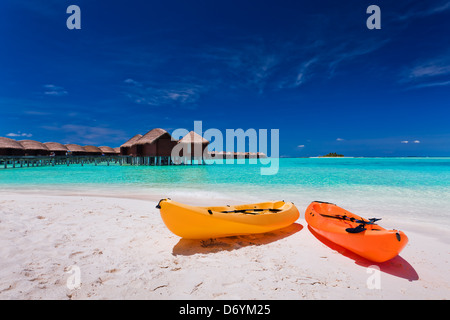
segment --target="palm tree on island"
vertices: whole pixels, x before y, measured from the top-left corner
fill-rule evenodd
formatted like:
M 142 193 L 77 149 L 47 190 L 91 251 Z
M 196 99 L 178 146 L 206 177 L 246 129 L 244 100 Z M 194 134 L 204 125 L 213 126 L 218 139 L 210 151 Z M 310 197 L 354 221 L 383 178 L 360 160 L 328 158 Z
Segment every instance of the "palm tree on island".
M 340 154 L 335 153 L 337 152 L 334 152 L 330 153 L 326 155 L 322 156 L 323 157 L 344 157 L 344 155 Z

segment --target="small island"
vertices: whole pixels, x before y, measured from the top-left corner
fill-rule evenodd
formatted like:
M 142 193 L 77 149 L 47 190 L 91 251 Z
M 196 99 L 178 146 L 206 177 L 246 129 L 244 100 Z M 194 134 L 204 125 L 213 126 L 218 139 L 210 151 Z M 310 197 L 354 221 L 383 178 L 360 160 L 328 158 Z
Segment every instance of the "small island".
M 326 155 L 320 157 L 344 157 L 344 155 L 340 154 L 335 153 L 337 152 L 333 152 Z

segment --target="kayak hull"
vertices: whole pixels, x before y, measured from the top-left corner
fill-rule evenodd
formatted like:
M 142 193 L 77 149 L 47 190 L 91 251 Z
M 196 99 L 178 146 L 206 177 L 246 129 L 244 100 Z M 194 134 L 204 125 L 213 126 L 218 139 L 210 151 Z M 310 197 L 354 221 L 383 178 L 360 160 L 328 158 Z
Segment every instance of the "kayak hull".
M 235 206 L 209 207 L 196 207 L 176 202 L 169 199 L 162 199 L 159 204 L 161 216 L 163 221 L 169 230 L 176 235 L 188 239 L 203 239 L 242 235 L 262 233 L 268 232 L 286 227 L 295 222 L 299 217 L 299 212 L 293 203 L 286 203 L 282 201 L 277 201 Z M 230 212 L 237 210 L 242 212 Z M 245 214 L 243 210 L 248 210 Z
M 387 230 L 375 224 L 364 224 L 365 231 L 356 233 L 352 233 L 346 230 L 353 230 L 361 225 L 361 220 L 368 221 L 348 211 L 333 204 L 318 202 L 313 202 L 307 208 L 305 214 L 305 218 L 309 226 L 317 233 L 330 241 L 335 243 L 369 260 L 381 263 L 389 260 L 397 256 L 408 243 L 408 238 L 402 231 L 394 230 Z M 345 216 L 345 219 L 337 218 Z

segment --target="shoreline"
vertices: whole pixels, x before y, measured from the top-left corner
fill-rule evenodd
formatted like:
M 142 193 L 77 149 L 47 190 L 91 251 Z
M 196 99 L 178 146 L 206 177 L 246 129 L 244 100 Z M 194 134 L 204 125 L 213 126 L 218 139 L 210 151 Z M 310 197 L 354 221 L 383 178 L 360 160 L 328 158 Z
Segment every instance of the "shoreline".
M 66 190 L 47 189 L 43 190 L 15 190 L 5 191 L 0 188 L 0 197 L 4 196 L 19 197 L 26 195 L 28 196 L 49 197 L 78 197 L 135 200 L 150 202 L 154 202 L 155 206 L 162 198 L 170 198 L 179 202 L 197 206 L 211 206 L 216 205 L 256 203 L 268 200 L 263 197 L 250 196 L 239 198 L 232 194 L 225 195 L 219 192 L 207 192 L 203 195 L 200 190 L 194 190 L 201 193 L 189 197 L 186 190 L 175 190 L 173 194 L 155 193 L 154 190 L 146 189 L 140 195 L 132 192 L 118 192 L 118 190 L 102 189 L 84 191 L 70 188 Z M 447 233 L 448 227 L 442 224 L 438 221 L 432 221 L 425 219 L 421 220 L 416 217 L 390 216 L 381 216 L 382 219 L 380 224 L 387 229 L 395 229 L 411 231 L 425 236 L 434 238 L 445 243 L 450 244 L 450 234 Z M 297 200 L 287 198 L 287 201 L 291 201 L 295 203 L 300 213 L 300 218 L 304 219 L 304 211 L 309 203 L 299 204 Z M 269 199 L 272 200 L 281 200 L 279 199 Z M 355 210 L 354 213 L 359 214 Z M 208 197 L 203 196 L 208 195 Z
M 280 198 L 268 198 L 264 196 L 247 195 L 244 197 L 240 194 L 225 194 L 219 191 L 206 191 L 198 189 L 176 189 L 169 192 L 155 192 L 155 189 L 140 189 L 138 194 L 138 189 L 133 189 L 127 192 L 116 188 L 109 189 L 109 188 L 84 189 L 65 186 L 68 189 L 60 189 L 58 190 L 54 187 L 42 190 L 34 189 L 11 189 L 7 191 L 0 189 L 0 196 L 21 196 L 26 195 L 44 197 L 79 197 L 139 200 L 158 203 L 162 198 L 170 198 L 176 201 L 196 206 L 211 206 L 216 205 L 256 203 L 263 202 L 267 200 L 285 200 Z M 439 220 L 433 222 L 427 218 L 422 218 L 415 216 L 394 215 L 365 212 L 365 214 L 359 212 L 354 208 L 346 208 L 367 218 L 372 214 L 383 219 L 379 223 L 387 229 L 410 230 L 425 236 L 433 237 L 445 243 L 450 244 L 450 234 L 447 233 L 448 227 Z M 309 205 L 310 201 L 301 201 L 287 197 L 285 201 L 290 201 L 295 203 L 300 213 L 300 218 L 304 217 L 306 207 Z M 191 194 L 187 191 L 194 191 Z
M 0 299 L 344 299 L 450 299 L 450 281 L 448 275 L 448 244 L 429 235 L 406 230 L 410 242 L 399 256 L 382 264 L 375 264 L 315 236 L 308 227 L 300 207 L 300 219 L 289 227 L 266 234 L 213 239 L 200 241 L 182 239 L 170 233 L 163 223 L 156 208 L 157 200 L 124 198 L 115 196 L 77 195 L 15 194 L 0 192 L 0 251 L 3 258 L 0 264 Z M 369 266 L 377 265 L 380 271 L 381 288 L 368 289 Z M 68 289 L 71 266 L 77 266 L 81 273 L 81 286 L 75 289 Z

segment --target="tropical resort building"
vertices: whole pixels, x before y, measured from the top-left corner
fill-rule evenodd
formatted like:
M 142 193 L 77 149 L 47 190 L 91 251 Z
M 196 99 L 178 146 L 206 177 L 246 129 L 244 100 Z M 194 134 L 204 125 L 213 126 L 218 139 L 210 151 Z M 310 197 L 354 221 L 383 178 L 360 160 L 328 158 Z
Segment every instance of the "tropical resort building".
M 101 156 L 103 153 L 101 149 L 95 146 L 89 145 L 83 147 L 86 153 L 86 155 L 93 156 Z
M 193 164 L 195 161 L 200 164 L 204 163 L 203 158 L 207 151 L 208 141 L 193 131 L 189 132 L 186 136 L 179 140 L 174 139 L 166 130 L 160 128 L 156 128 L 143 135 L 136 135 L 125 143 L 120 148 L 120 154 L 124 156 L 132 156 L 127 163 L 145 165 L 170 165 L 174 163 L 189 163 Z M 172 152 L 176 145 L 179 151 L 176 155 L 177 159 L 172 159 Z
M 68 150 L 68 148 L 62 144 L 61 143 L 53 142 L 47 142 L 43 144 L 49 149 L 50 155 L 60 156 L 64 156 L 67 154 Z
M 106 146 L 100 146 L 99 148 L 103 154 L 104 155 L 119 155 L 120 153 L 120 148 L 116 153 L 116 150 L 110 147 Z
M 131 164 L 148 165 L 168 165 L 172 164 L 171 157 L 172 149 L 177 143 L 167 131 L 159 128 L 155 128 L 139 138 L 137 135 L 121 146 L 121 154 L 126 153 L 134 158 L 130 159 Z
M 25 151 L 23 146 L 18 142 L 12 139 L 8 138 L 0 137 L 0 155 L 7 156 L 21 156 L 25 155 Z
M 49 142 L 43 143 L 32 140 L 16 141 L 12 139 L 0 137 L 0 167 L 6 168 L 10 165 L 30 166 L 73 164 L 82 164 L 92 163 L 96 165 L 103 162 L 109 163 L 113 162 L 121 164 L 144 165 L 200 164 L 205 164 L 205 158 L 215 159 L 220 158 L 255 158 L 266 157 L 261 153 L 238 152 L 208 151 L 208 145 L 211 143 L 193 130 L 179 140 L 174 139 L 165 129 L 155 128 L 143 135 L 137 134 L 119 147 L 113 148 L 106 146 L 97 147 L 92 145 L 82 146 L 75 144 L 63 144 L 56 142 Z
M 180 144 L 181 150 L 179 156 L 183 158 L 183 162 L 186 163 L 188 159 L 192 164 L 194 161 L 198 161 L 198 163 L 204 163 L 204 155 L 208 153 L 207 148 L 210 142 L 195 132 L 191 130 L 188 134 L 178 141 L 179 146 Z
M 50 155 L 50 152 L 48 148 L 42 143 L 37 141 L 31 140 L 20 140 L 22 141 L 18 141 L 23 147 L 24 148 L 25 156 L 46 156 Z
M 86 150 L 81 146 L 76 144 L 67 144 L 65 145 L 68 150 L 69 153 L 73 156 L 83 156 L 87 154 Z
M 157 128 L 151 130 L 135 142 L 134 146 L 136 146 L 136 155 L 139 157 L 170 157 L 173 148 L 176 144 L 176 141 L 173 140 L 171 135 L 164 129 Z
M 137 134 L 129 140 L 122 145 L 120 146 L 119 151 L 121 155 L 128 156 L 126 155 L 132 156 L 136 156 L 136 148 L 135 144 L 142 136 L 141 134 Z

